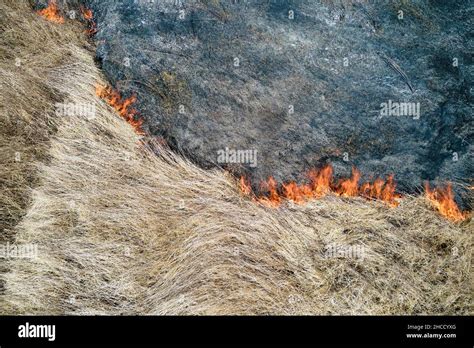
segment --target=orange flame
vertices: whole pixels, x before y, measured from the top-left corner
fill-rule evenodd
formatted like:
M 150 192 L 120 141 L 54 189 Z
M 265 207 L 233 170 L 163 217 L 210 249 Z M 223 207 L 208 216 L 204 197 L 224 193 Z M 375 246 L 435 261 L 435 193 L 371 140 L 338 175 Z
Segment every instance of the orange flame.
M 328 165 L 318 170 L 314 169 L 310 170 L 308 176 L 311 182 L 312 193 L 314 197 L 320 197 L 326 195 L 331 189 L 333 170 L 332 165 Z
M 87 20 L 92 20 L 93 16 L 93 13 L 91 9 L 88 9 L 81 5 L 80 9 L 82 14 L 83 18 Z
M 83 17 L 88 23 L 89 28 L 86 30 L 86 34 L 88 34 L 90 36 L 95 35 L 93 34 L 97 33 L 97 27 L 95 22 L 93 19 L 93 14 L 92 10 L 85 7 L 81 5 L 80 9 Z
M 425 182 L 425 192 L 426 196 L 434 207 L 439 211 L 441 215 L 453 221 L 458 222 L 464 220 L 468 216 L 468 212 L 462 212 L 459 208 L 454 200 L 454 196 L 451 183 L 448 183 L 446 187 L 442 188 L 436 188 L 433 190 L 430 189 L 428 182 Z
M 135 95 L 125 99 L 122 98 L 119 92 L 113 89 L 109 86 L 102 86 L 98 85 L 96 88 L 96 95 L 107 102 L 111 106 L 119 113 L 121 117 L 127 121 L 134 129 L 137 134 L 142 135 L 145 133 L 142 129 L 143 119 L 136 119 L 137 111 L 136 109 L 132 108 L 132 106 L 137 100 Z
M 284 197 L 298 204 L 304 203 L 305 201 L 313 196 L 313 192 L 310 185 L 299 185 L 294 182 L 291 182 L 287 184 L 283 184 L 283 193 Z
M 245 179 L 242 175 L 240 179 L 240 184 L 241 192 L 245 195 L 250 195 L 252 191 L 251 184 L 250 186 L 250 181 Z
M 336 193 L 345 197 L 351 197 L 356 196 L 359 194 L 358 183 L 360 179 L 361 175 L 360 171 L 358 171 L 354 166 L 352 169 L 352 174 L 351 178 L 347 179 L 340 180 L 337 188 L 336 189 Z
M 361 177 L 361 173 L 354 167 L 350 178 L 340 180 L 336 186 L 332 184 L 333 169 L 331 165 L 327 165 L 319 170 L 313 169 L 308 172 L 308 176 L 310 180 L 310 184 L 298 184 L 295 182 L 283 183 L 279 193 L 278 185 L 274 178 L 270 177 L 267 181 L 261 184 L 262 189 L 266 191 L 266 195 L 255 196 L 252 191 L 251 183 L 243 177 L 240 178 L 240 187 L 243 194 L 247 195 L 251 195 L 253 200 L 270 207 L 278 207 L 284 199 L 300 204 L 312 198 L 318 198 L 332 192 L 337 195 L 347 197 L 361 196 L 370 199 L 375 199 L 383 201 L 394 207 L 399 205 L 398 199 L 402 197 L 401 195 L 396 193 L 396 184 L 394 180 L 394 175 L 389 175 L 386 181 L 382 179 L 378 178 L 372 183 L 366 182 L 359 187 L 359 181 Z M 464 220 L 471 214 L 467 211 L 462 212 L 457 205 L 454 199 L 454 194 L 450 183 L 444 188 L 437 188 L 431 190 L 428 183 L 425 183 L 425 188 L 426 196 L 439 213 L 448 219 L 457 222 Z M 468 189 L 474 189 L 472 186 Z
M 44 9 L 37 11 L 38 14 L 43 17 L 49 21 L 60 24 L 64 23 L 64 18 L 60 15 L 59 10 L 56 3 L 56 0 L 51 0 L 48 2 L 48 6 Z
M 358 194 L 363 197 L 374 199 L 381 200 L 387 203 L 392 206 L 398 206 L 399 202 L 395 199 L 401 198 L 401 195 L 395 193 L 396 185 L 393 174 L 389 175 L 386 182 L 383 179 L 379 178 L 376 179 L 373 184 L 367 182 L 362 185 L 358 191 Z
M 347 197 L 361 196 L 367 198 L 380 200 L 385 202 L 392 206 L 398 206 L 399 204 L 396 199 L 401 198 L 400 194 L 395 193 L 396 188 L 396 184 L 394 180 L 394 175 L 389 175 L 386 182 L 382 178 L 377 178 L 373 183 L 367 182 L 363 184 L 359 187 L 359 182 L 361 175 L 360 171 L 354 167 L 352 170 L 352 176 L 348 179 L 341 180 L 335 190 L 335 193 L 342 196 Z
M 286 184 L 282 184 L 283 190 L 283 195 L 285 198 L 298 204 L 302 204 L 309 199 L 314 198 L 321 197 L 327 194 L 331 190 L 332 176 L 333 171 L 332 166 L 328 165 L 318 170 L 313 169 L 308 172 L 306 176 L 310 179 L 310 184 L 301 184 L 299 185 L 295 182 L 291 182 Z
M 352 177 L 340 180 L 338 184 L 333 187 L 333 169 L 331 165 L 327 165 L 320 169 L 313 169 L 308 172 L 309 184 L 299 184 L 292 182 L 282 184 L 281 193 L 279 193 L 278 186 L 274 178 L 270 177 L 267 182 L 262 183 L 262 189 L 268 193 L 253 199 L 268 206 L 275 207 L 279 206 L 283 198 L 298 204 L 301 204 L 312 198 L 318 198 L 326 195 L 332 192 L 337 195 L 348 197 L 361 196 L 366 198 L 382 200 L 392 206 L 397 206 L 399 203 L 395 200 L 401 196 L 395 193 L 396 186 L 393 175 L 388 176 L 386 183 L 383 179 L 377 179 L 373 183 L 364 183 L 359 189 L 359 181 L 362 174 L 355 168 L 352 169 Z M 251 195 L 252 191 L 250 182 L 241 177 L 240 182 L 241 191 L 246 195 Z
M 277 189 L 278 185 L 274 178 L 273 177 L 269 177 L 268 181 L 261 184 L 263 190 L 265 190 L 269 192 L 268 197 L 266 196 L 262 196 L 257 199 L 259 202 L 265 205 L 272 207 L 277 207 L 280 205 L 281 201 L 281 197 Z

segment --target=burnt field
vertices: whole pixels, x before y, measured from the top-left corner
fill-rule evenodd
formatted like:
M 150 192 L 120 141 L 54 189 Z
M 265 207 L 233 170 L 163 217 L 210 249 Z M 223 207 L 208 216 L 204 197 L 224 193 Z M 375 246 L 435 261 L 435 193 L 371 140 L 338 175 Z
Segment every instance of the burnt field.
M 417 193 L 425 180 L 437 183 L 454 182 L 456 193 L 466 196 L 465 187 L 473 176 L 472 147 L 473 126 L 472 107 L 473 102 L 472 11 L 463 1 L 438 2 L 418 1 L 405 4 L 395 2 L 233 1 L 88 1 L 98 28 L 96 36 L 98 62 L 111 84 L 125 96 L 137 95 L 136 106 L 144 120 L 144 128 L 149 134 L 163 137 L 171 147 L 206 168 L 221 166 L 238 176 L 247 176 L 255 190 L 260 191 L 259 183 L 273 177 L 279 184 L 290 181 L 305 182 L 307 170 L 332 163 L 335 176 L 349 176 L 353 165 L 361 171 L 361 181 L 394 174 L 400 192 Z M 219 153 L 227 149 L 243 155 L 220 160 Z
M 0 1 L 0 214 L 0 315 L 472 315 L 472 134 L 472 8 L 461 1 L 395 1 L 374 3 L 366 1 L 85 1 Z

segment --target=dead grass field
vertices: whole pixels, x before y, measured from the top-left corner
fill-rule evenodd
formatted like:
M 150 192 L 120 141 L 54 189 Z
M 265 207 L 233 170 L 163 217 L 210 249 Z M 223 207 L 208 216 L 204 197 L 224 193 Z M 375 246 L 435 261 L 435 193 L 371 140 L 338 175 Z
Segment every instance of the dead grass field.
M 62 25 L 45 21 L 22 2 L 7 0 L 1 2 L 0 77 L 1 100 L 0 159 L 2 241 L 38 244 L 38 257 L 33 259 L 1 259 L 3 290 L 0 294 L 0 314 L 423 314 L 472 314 L 472 219 L 456 225 L 439 216 L 422 197 L 406 197 L 398 208 L 388 208 L 384 203 L 328 196 L 303 206 L 286 204 L 278 209 L 265 208 L 241 196 L 234 178 L 220 170 L 205 171 L 147 139 L 140 139 L 129 126 L 95 95 L 95 85 L 105 83 L 93 60 L 93 53 L 79 23 L 68 20 Z M 59 117 L 55 115 L 54 102 L 91 103 L 96 104 L 96 117 L 90 120 L 77 116 Z M 327 245 L 363 246 L 363 257 L 327 257 Z M 14 159 L 17 152 L 21 154 L 19 162 Z

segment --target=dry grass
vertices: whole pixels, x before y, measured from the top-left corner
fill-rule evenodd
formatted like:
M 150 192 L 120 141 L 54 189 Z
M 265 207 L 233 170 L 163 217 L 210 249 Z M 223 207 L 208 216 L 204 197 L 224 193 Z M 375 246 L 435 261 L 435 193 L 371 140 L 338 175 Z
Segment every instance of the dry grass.
M 32 12 L 24 1 L 7 0 L 1 2 L 0 30 L 2 34 L 0 40 L 0 117 L 1 121 L 0 134 L 0 162 L 3 168 L 0 172 L 0 180 L 2 187 L 0 194 L 0 220 L 2 228 L 1 235 L 2 240 L 11 236 L 11 229 L 21 217 L 28 201 L 27 188 L 36 183 L 34 167 L 35 160 L 45 160 L 49 137 L 55 132 L 55 119 L 46 113 L 55 111 L 52 108 L 54 102 L 63 100 L 62 91 L 50 87 L 47 83 L 49 76 L 53 76 L 55 67 L 77 63 L 77 58 L 73 56 L 78 47 L 87 45 L 77 23 L 68 23 L 67 28 L 52 25 L 44 20 L 38 20 L 37 15 Z
M 0 116 L 10 122 L 2 130 L 2 178 L 9 178 L 9 189 L 1 192 L 2 204 L 18 205 L 12 219 L 2 212 L 2 224 L 12 227 L 14 221 L 20 221 L 14 228 L 16 243 L 37 243 L 40 252 L 36 259 L 10 259 L 3 277 L 6 287 L 0 298 L 0 312 L 4 314 L 383 314 L 472 314 L 472 220 L 457 226 L 438 216 L 422 198 L 408 197 L 396 208 L 388 208 L 384 204 L 357 199 L 346 200 L 330 196 L 303 206 L 286 205 L 278 209 L 260 207 L 241 196 L 233 179 L 220 170 L 205 171 L 148 140 L 142 140 L 94 94 L 94 86 L 103 81 L 77 25 L 68 23 L 61 26 L 48 23 L 31 13 L 27 7 L 12 1 L 0 5 L 3 16 L 1 26 L 7 29 L 0 58 L 2 102 L 3 109 Z M 90 120 L 77 116 L 56 118 L 52 105 L 57 100 L 76 103 L 96 103 L 96 119 Z M 326 245 L 363 245 L 365 258 L 333 258 L 325 256 Z M 42 154 L 19 164 L 10 160 L 14 151 Z M 27 66 L 21 69 L 10 66 L 17 56 L 24 57 Z M 23 126 L 15 125 L 21 119 Z

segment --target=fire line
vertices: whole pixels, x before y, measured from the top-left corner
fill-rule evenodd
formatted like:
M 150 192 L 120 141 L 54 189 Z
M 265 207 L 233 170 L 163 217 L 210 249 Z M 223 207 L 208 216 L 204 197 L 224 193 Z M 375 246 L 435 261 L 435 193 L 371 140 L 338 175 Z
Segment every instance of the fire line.
M 329 164 L 320 169 L 312 169 L 307 174 L 310 183 L 305 184 L 298 184 L 294 181 L 287 183 L 282 183 L 280 188 L 273 176 L 260 184 L 261 191 L 265 192 L 265 194 L 254 194 L 250 181 L 245 176 L 240 177 L 240 190 L 246 196 L 252 197 L 252 200 L 269 207 L 276 208 L 286 199 L 297 204 L 303 204 L 309 200 L 322 197 L 330 193 L 344 197 L 360 197 L 382 201 L 393 207 L 397 207 L 402 196 L 396 192 L 396 185 L 393 174 L 389 175 L 386 180 L 378 178 L 371 182 L 366 182 L 359 186 L 359 181 L 361 177 L 360 171 L 353 167 L 351 177 L 339 180 L 335 183 L 333 179 L 333 167 Z M 442 216 L 452 221 L 457 222 L 463 221 L 469 216 L 469 212 L 462 212 L 455 202 L 451 184 L 447 184 L 446 188 L 439 188 L 431 191 L 427 183 L 425 189 L 425 194 L 430 202 Z
M 118 91 L 109 86 L 105 86 L 97 85 L 96 88 L 96 95 L 105 101 L 117 111 L 121 117 L 131 125 L 137 134 L 141 135 L 145 134 L 142 128 L 143 119 L 137 117 L 138 111 L 131 106 L 137 101 L 135 94 L 128 98 L 122 98 Z
M 65 22 L 64 17 L 61 16 L 55 0 L 50 0 L 47 7 L 41 10 L 37 11 L 38 14 L 43 17 L 47 20 L 52 22 L 61 24 Z

